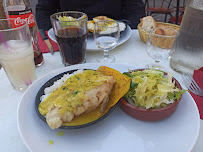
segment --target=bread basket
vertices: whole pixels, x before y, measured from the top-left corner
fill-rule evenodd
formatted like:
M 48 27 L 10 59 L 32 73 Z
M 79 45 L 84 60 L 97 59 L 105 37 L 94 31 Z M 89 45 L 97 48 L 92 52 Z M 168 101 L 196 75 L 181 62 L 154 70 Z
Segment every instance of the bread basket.
M 145 44 L 147 41 L 149 33 L 147 32 L 143 29 L 142 30 L 141 24 L 138 24 L 138 30 L 140 37 L 140 38 Z M 161 27 L 175 29 L 173 30 L 179 31 L 179 26 L 174 24 L 159 22 L 157 22 L 157 27 Z M 159 41 L 159 46 L 162 48 L 169 48 L 170 43 L 171 45 L 171 40 L 166 38 L 167 39 Z

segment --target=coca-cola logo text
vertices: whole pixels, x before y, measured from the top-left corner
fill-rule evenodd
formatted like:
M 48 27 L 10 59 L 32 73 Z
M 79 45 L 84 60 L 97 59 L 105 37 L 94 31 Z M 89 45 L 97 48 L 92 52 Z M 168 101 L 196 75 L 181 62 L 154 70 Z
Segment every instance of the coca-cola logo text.
M 35 21 L 34 16 L 32 12 L 26 14 L 24 11 L 25 14 L 20 13 L 22 14 L 20 16 L 19 12 L 17 15 L 17 13 L 12 15 L 9 15 L 9 18 L 14 18 L 16 19 L 11 21 L 12 27 L 14 27 L 14 28 L 22 25 L 25 20 L 28 24 L 29 25 L 29 29 L 30 28 L 34 26 L 35 26 Z
M 16 18 L 14 22 L 14 23 L 16 26 L 21 25 L 23 21 L 25 21 L 29 24 L 27 25 L 35 23 L 34 17 L 33 14 L 30 14 L 28 18 L 22 19 L 19 17 Z

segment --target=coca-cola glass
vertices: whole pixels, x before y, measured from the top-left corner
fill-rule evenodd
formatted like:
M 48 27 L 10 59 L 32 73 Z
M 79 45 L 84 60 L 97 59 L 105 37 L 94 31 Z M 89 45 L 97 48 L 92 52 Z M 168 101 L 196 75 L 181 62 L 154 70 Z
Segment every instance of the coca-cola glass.
M 56 39 L 58 44 L 61 57 L 64 65 L 66 66 L 76 64 L 84 63 L 85 61 L 86 52 L 87 34 L 87 16 L 85 13 L 74 11 L 67 11 L 65 12 L 61 12 L 53 14 L 50 18 L 51 18 L 52 25 Z
M 23 91 L 36 79 L 35 68 L 34 58 L 33 47 L 31 41 L 30 32 L 26 21 L 21 21 L 21 23 L 17 27 L 13 28 L 9 25 L 16 19 L 0 19 L 0 63 L 3 67 L 14 89 L 18 90 Z

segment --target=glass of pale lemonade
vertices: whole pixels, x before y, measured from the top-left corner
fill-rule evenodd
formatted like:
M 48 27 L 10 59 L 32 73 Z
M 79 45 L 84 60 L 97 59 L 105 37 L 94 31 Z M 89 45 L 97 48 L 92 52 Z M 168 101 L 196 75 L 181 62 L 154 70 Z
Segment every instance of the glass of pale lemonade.
M 27 89 L 29 85 L 31 85 L 36 78 L 35 69 L 34 57 L 33 48 L 30 35 L 29 29 L 26 21 L 25 20 L 15 21 L 10 21 L 15 19 L 0 19 L 0 63 L 5 71 L 8 77 L 13 88 L 17 90 L 23 91 Z M 11 24 L 16 24 L 17 27 L 13 28 Z

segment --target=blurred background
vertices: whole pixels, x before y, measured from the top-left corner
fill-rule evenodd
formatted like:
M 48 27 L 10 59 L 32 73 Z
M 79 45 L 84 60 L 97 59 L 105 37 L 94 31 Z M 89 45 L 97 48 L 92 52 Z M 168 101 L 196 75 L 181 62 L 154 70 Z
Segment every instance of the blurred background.
M 187 0 L 143 0 L 143 1 L 145 5 L 146 15 L 152 15 L 157 22 L 166 22 L 174 23 L 180 24 L 181 22 L 184 11 L 184 8 L 187 2 Z M 35 16 L 35 7 L 38 1 L 39 0 L 30 0 L 31 6 L 34 14 Z M 177 1 L 179 1 L 179 6 L 180 10 L 178 14 L 179 16 L 177 21 L 176 19 L 176 15 L 177 5 Z M 5 15 L 4 11 L 0 11 L 0 18 L 6 18 Z M 0 10 L 4 10 L 3 7 L 3 0 L 0 0 Z M 0 67 L 1 69 L 1 64 Z M 157 12 L 158 10 L 158 14 Z M 178 23 L 177 22 L 178 20 Z
M 147 0 L 143 0 L 143 1 L 146 5 L 146 10 L 147 8 L 147 1 L 148 1 L 149 5 L 149 7 L 154 7 L 154 3 L 155 5 L 155 7 L 158 8 L 162 7 L 163 8 L 168 8 L 168 7 L 173 10 L 171 13 L 173 17 L 174 16 L 175 16 L 176 7 L 177 3 L 178 0 Z M 167 15 L 166 21 L 165 20 L 165 14 L 159 13 L 155 13 L 157 14 L 152 14 L 152 15 L 155 19 L 155 20 L 159 22 L 169 22 L 170 18 L 171 18 L 170 15 Z M 32 8 L 34 15 L 35 13 L 35 7 L 38 1 L 39 0 L 30 0 L 30 1 Z M 183 8 L 184 8 L 185 3 L 186 5 L 187 0 L 180 0 L 180 6 L 178 7 Z M 2 11 L 0 11 L 0 18 L 4 18 L 5 16 L 4 12 Z M 0 0 L 0 10 L 4 9 L 3 8 L 2 6 L 3 0 Z M 163 4 L 161 7 L 162 2 Z M 170 5 L 169 7 L 169 3 L 170 3 Z M 182 13 L 181 11 L 180 14 Z

